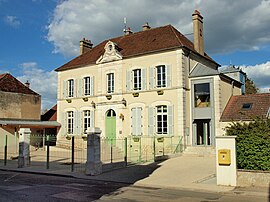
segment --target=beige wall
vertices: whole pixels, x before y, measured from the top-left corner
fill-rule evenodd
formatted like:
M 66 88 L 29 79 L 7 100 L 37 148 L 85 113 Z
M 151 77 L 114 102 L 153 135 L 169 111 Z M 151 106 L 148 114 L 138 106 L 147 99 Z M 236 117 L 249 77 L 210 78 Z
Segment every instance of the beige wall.
M 117 133 L 121 136 L 130 135 L 131 131 L 130 127 L 131 123 L 131 108 L 135 106 L 143 107 L 143 115 L 142 119 L 143 127 L 143 133 L 148 134 L 148 107 L 164 104 L 169 105 L 173 105 L 174 111 L 174 132 L 178 135 L 183 135 L 184 131 L 184 125 L 183 112 L 184 108 L 183 79 L 182 50 L 178 50 L 176 51 L 165 52 L 158 54 L 154 54 L 141 57 L 136 57 L 119 61 L 84 67 L 70 70 L 58 73 L 58 100 L 58 121 L 61 122 L 62 112 L 72 110 L 81 110 L 87 108 L 95 111 L 95 125 L 105 131 L 105 114 L 108 109 L 114 109 L 117 115 Z M 73 98 L 71 103 L 68 103 L 63 97 L 63 80 L 82 78 L 87 75 L 94 76 L 94 92 L 94 96 L 90 96 L 87 102 L 83 101 L 82 97 Z M 165 94 L 161 95 L 157 95 L 157 89 L 150 89 L 149 84 L 149 68 L 157 65 L 171 65 L 171 87 L 163 89 Z M 128 92 L 126 89 L 126 74 L 128 70 L 136 69 L 137 68 L 142 68 L 146 69 L 146 90 L 143 91 L 139 91 L 139 97 L 133 97 L 132 92 Z M 112 99 L 107 101 L 106 94 L 106 74 L 110 72 L 115 72 L 115 93 L 112 94 Z M 126 107 L 122 104 L 114 104 L 114 102 L 118 102 L 122 100 L 124 97 L 128 103 Z M 125 119 L 122 121 L 119 117 L 120 112 L 124 115 Z M 92 109 L 91 102 L 96 103 L 96 109 Z M 62 134 L 61 128 L 59 133 Z
M 205 59 L 191 53 L 185 52 L 181 49 L 163 52 L 156 54 L 152 54 L 115 61 L 96 65 L 96 64 L 86 66 L 79 68 L 58 72 L 58 122 L 63 123 L 63 117 L 66 111 L 81 111 L 88 109 L 95 112 L 95 127 L 101 128 L 103 137 L 105 134 L 105 114 L 107 110 L 112 109 L 116 112 L 116 132 L 118 137 L 126 136 L 131 134 L 131 109 L 134 107 L 140 107 L 143 109 L 142 114 L 142 129 L 144 135 L 148 135 L 148 108 L 160 105 L 173 105 L 173 116 L 174 134 L 184 136 L 185 143 L 189 145 L 192 143 L 191 88 L 191 82 L 187 75 L 198 62 L 215 69 L 215 64 L 211 63 Z M 71 79 L 75 79 L 78 85 L 78 80 L 86 76 L 94 76 L 94 96 L 89 96 L 87 101 L 84 101 L 81 96 L 70 99 L 71 103 L 67 102 L 66 98 L 63 97 L 64 81 Z M 163 89 L 164 95 L 157 95 L 157 89 L 150 89 L 150 76 L 149 69 L 158 65 L 169 65 L 171 68 L 171 86 Z M 139 92 L 139 97 L 133 97 L 132 92 L 127 91 L 126 85 L 127 71 L 138 68 L 146 69 L 146 89 Z M 214 79 L 214 87 L 215 105 L 218 109 L 215 113 L 215 121 L 217 128 L 222 109 L 221 105 L 220 84 L 220 76 L 203 77 L 209 79 Z M 106 73 L 115 73 L 115 93 L 112 94 L 112 100 L 106 99 Z M 127 107 L 120 103 L 123 98 L 127 101 Z M 58 134 L 64 136 L 66 135 L 62 127 Z M 124 120 L 120 119 L 119 114 L 124 114 Z M 92 108 L 92 102 L 96 103 L 96 108 Z
M 0 98 L 1 96 L 0 105 L 0 118 L 15 119 L 25 119 L 36 120 L 40 120 L 41 103 L 41 99 L 39 95 L 30 95 L 26 94 L 14 93 L 4 92 L 0 91 Z

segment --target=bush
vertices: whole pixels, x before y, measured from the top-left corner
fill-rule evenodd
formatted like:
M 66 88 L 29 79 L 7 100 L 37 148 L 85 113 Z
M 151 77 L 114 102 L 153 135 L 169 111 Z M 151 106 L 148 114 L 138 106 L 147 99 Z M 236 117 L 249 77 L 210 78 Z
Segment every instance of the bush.
M 270 120 L 257 119 L 252 122 L 248 123 L 233 123 L 228 127 L 226 127 L 226 134 L 230 136 L 237 136 L 236 139 L 237 164 L 238 169 L 259 170 L 270 170 Z

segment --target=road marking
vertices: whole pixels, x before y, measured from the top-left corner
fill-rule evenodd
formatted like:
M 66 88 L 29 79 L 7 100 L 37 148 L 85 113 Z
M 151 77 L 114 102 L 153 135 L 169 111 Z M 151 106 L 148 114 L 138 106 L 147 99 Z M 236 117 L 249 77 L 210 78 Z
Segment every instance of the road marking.
M 10 177 L 4 180 L 6 182 L 19 175 L 20 174 L 15 174 Z

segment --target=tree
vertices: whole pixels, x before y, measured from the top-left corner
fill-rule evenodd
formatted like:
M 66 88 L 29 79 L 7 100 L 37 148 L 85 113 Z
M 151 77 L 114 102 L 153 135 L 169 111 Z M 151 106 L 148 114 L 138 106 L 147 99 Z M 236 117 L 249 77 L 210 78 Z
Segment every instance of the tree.
M 245 94 L 256 94 L 258 91 L 258 89 L 255 84 L 250 78 L 246 77 L 245 84 Z

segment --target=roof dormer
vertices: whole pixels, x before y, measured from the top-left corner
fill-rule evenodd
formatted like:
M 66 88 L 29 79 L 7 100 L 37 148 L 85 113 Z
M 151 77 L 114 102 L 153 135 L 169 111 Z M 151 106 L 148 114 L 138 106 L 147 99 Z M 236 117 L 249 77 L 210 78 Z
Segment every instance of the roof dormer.
M 104 54 L 100 56 L 98 60 L 97 59 L 96 64 L 100 64 L 102 63 L 109 62 L 113 61 L 122 60 L 122 54 L 118 51 L 120 50 L 116 43 L 112 42 L 113 41 L 108 41 L 105 46 L 104 48 L 105 50 Z

